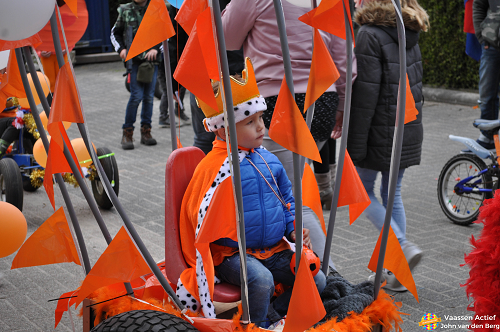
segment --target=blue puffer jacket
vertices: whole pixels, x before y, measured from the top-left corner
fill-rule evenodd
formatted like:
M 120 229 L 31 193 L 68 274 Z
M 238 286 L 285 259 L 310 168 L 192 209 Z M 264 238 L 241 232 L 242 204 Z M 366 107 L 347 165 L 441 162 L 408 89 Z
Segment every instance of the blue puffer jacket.
M 285 236 L 290 240 L 289 236 L 294 229 L 293 223 L 294 219 L 295 209 L 291 183 L 281 163 L 276 156 L 264 149 L 253 149 L 258 152 L 266 161 L 274 176 L 280 190 L 278 190 L 266 164 L 256 152 L 250 152 L 247 156 L 240 164 L 243 199 L 246 243 L 246 248 L 251 248 L 258 249 L 270 247 L 276 244 Z M 274 189 L 278 194 L 282 196 L 285 202 L 291 204 L 290 211 L 281 203 L 261 175 L 250 163 L 247 159 L 251 160 L 265 177 L 267 181 Z M 215 241 L 216 244 L 232 247 L 237 247 L 237 243 L 230 239 L 226 238 Z

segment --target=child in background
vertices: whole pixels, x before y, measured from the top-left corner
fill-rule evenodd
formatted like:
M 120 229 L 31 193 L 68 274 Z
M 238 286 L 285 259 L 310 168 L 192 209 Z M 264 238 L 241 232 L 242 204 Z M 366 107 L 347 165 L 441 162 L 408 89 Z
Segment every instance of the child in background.
M 262 114 L 266 104 L 257 87 L 251 62 L 247 57 L 242 82 L 231 77 L 231 82 L 239 153 L 244 213 L 250 320 L 263 329 L 279 321 L 286 315 L 292 291 L 292 286 L 270 303 L 275 290 L 275 282 L 290 286 L 294 284 L 295 276 L 290 267 L 290 262 L 294 253 L 285 238 L 295 243 L 294 217 L 294 201 L 290 182 L 282 165 L 276 156 L 261 147 L 265 129 Z M 213 144 L 213 149 L 199 164 L 187 189 L 182 204 L 180 226 L 182 249 L 189 268 L 182 273 L 177 288 L 177 295 L 187 308 L 196 311 L 201 309 L 206 317 L 215 317 L 212 301 L 214 274 L 223 281 L 240 286 L 240 258 L 238 252 L 238 242 L 223 236 L 210 244 L 210 253 L 200 253 L 193 245 L 200 229 L 206 227 L 224 229 L 236 227 L 234 205 L 226 200 L 232 196 L 230 170 L 226 150 L 224 118 L 220 93 L 216 91 L 219 109 L 215 111 L 202 101 L 198 101 L 206 117 L 204 124 L 206 130 L 214 132 L 217 137 Z M 320 271 L 314 278 L 320 294 L 326 285 L 325 275 Z M 304 229 L 303 237 L 305 245 L 310 246 L 309 230 Z

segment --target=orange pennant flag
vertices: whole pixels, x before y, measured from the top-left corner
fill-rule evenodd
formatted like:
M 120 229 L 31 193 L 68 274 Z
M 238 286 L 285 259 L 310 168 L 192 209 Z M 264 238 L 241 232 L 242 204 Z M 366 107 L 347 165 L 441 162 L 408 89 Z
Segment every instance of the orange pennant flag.
M 415 101 L 412 94 L 410 85 L 409 83 L 408 74 L 406 74 L 406 91 L 405 112 L 405 117 L 404 124 L 408 123 L 417 119 L 418 111 L 415 105 Z
M 190 35 L 195 25 L 196 19 L 197 21 L 198 16 L 208 8 L 207 0 L 185 0 L 181 6 L 175 18 L 176 21 L 178 22 L 188 35 Z
M 206 45 L 207 41 L 202 44 L 198 32 L 198 27 L 205 29 L 207 28 L 207 17 L 210 21 L 208 23 L 211 29 L 210 9 L 208 7 L 205 15 L 201 15 L 197 22 L 196 27 L 189 38 L 173 76 L 175 80 L 204 102 L 214 109 L 218 109 L 217 103 L 214 94 L 209 75 L 213 74 L 213 69 L 218 63 L 210 65 L 208 70 L 206 64 L 207 60 L 212 60 L 216 59 L 215 52 L 215 44 L 211 44 L 214 48 L 202 50 L 202 45 Z M 211 54 L 213 55 L 205 59 L 205 54 Z M 200 54 L 204 59 L 200 62 Z M 199 22 L 203 16 L 202 23 Z
M 94 291 L 102 287 L 122 282 L 129 282 L 143 275 L 151 272 L 149 267 L 131 239 L 123 226 L 122 226 L 117 234 L 100 257 L 82 283 L 78 297 L 76 300 L 76 307 L 90 294 Z
M 354 43 L 354 35 L 348 0 L 323 0 L 318 7 L 313 9 L 298 19 L 306 24 L 334 35 L 345 40 L 346 38 L 346 31 L 344 15 L 344 6 L 345 6 L 349 20 L 353 43 Z
M 11 269 L 68 262 L 73 262 L 78 265 L 81 265 L 77 250 L 74 243 L 63 208 L 61 207 L 38 228 L 25 242 L 21 247 L 15 257 L 12 264 Z
M 55 310 L 55 325 L 54 329 L 57 327 L 61 319 L 64 312 L 68 311 L 71 306 L 75 303 L 79 290 L 78 289 L 73 291 L 67 292 L 61 295 L 58 301 L 57 306 Z
M 24 39 L 12 41 L 2 40 L 0 40 L 0 51 L 10 50 L 14 51 L 15 48 L 20 48 L 26 46 L 30 46 L 30 45 L 36 48 L 38 46 L 43 42 L 37 32 L 36 34 Z
M 177 136 L 177 146 L 178 148 L 182 148 L 183 147 L 180 141 L 179 136 Z
M 383 267 L 392 272 L 399 282 L 409 290 L 419 303 L 419 300 L 416 286 L 407 261 L 397 238 L 391 226 L 390 228 Z M 376 270 L 379 254 L 383 228 L 379 236 L 378 240 L 370 260 L 368 267 L 371 271 L 375 272 Z
M 68 7 L 71 11 L 75 17 L 78 17 L 78 0 L 65 0 L 65 2 Z
M 213 34 L 214 30 L 212 23 L 211 12 L 209 8 L 200 14 L 196 23 L 196 32 L 197 32 L 203 54 L 203 57 L 210 79 L 217 81 L 219 80 L 219 76 L 217 58 L 215 46 L 215 38 Z
M 323 305 L 321 298 L 314 281 L 312 274 L 306 263 L 306 257 L 304 252 L 302 252 L 301 263 L 299 266 L 295 280 L 288 310 L 286 321 L 283 332 L 303 332 L 318 322 L 326 315 L 326 311 Z
M 49 128 L 51 123 L 66 121 L 66 122 L 79 123 L 84 123 L 78 92 L 74 78 L 74 74 L 70 63 L 66 62 L 60 69 L 56 81 L 54 97 L 48 122 L 48 131 L 50 132 Z
M 3 77 L 0 86 L 0 90 L 8 97 L 26 97 L 24 87 L 20 73 L 16 55 L 14 50 L 10 50 L 8 64 L 6 68 L 6 73 Z M 1 107 L 2 111 L 6 103 L 3 103 Z
M 170 38 L 176 34 L 172 24 L 167 8 L 163 0 L 151 0 L 135 36 L 129 50 L 125 61 L 129 60 L 141 53 Z
M 350 225 L 354 222 L 371 203 L 370 199 L 351 159 L 347 150 L 346 151 L 342 175 L 341 184 L 337 207 L 348 205 L 349 207 L 349 211 Z
M 308 207 L 315 212 L 320 221 L 321 226 L 326 237 L 326 228 L 323 213 L 319 190 L 314 174 L 309 164 L 307 163 L 305 164 L 304 173 L 302 179 L 302 186 L 303 190 L 302 195 L 303 201 L 303 205 Z
M 321 163 L 321 158 L 316 144 L 299 109 L 298 108 L 284 78 L 282 82 L 269 130 L 269 135 L 272 140 L 289 150 L 310 159 Z
M 318 30 L 314 28 L 314 45 L 311 66 L 308 82 L 304 106 L 304 113 L 340 76 L 336 66 Z

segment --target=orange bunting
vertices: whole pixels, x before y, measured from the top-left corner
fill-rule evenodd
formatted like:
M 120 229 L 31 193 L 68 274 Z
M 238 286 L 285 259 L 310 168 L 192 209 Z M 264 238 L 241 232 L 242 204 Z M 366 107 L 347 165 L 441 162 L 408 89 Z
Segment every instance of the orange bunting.
M 409 290 L 419 303 L 419 299 L 415 283 L 407 261 L 397 238 L 391 226 L 390 227 L 383 267 L 387 269 L 393 273 L 399 282 Z M 368 267 L 371 271 L 375 272 L 376 270 L 380 250 L 383 228 L 379 236 L 378 240 L 370 260 Z
M 337 207 L 349 205 L 349 211 L 350 225 L 354 222 L 371 203 L 370 199 L 351 159 L 347 150 L 346 151 L 342 175 L 341 184 Z
M 38 228 L 26 241 L 19 250 L 14 259 L 11 268 L 12 269 L 34 266 L 38 266 L 58 263 L 73 262 L 78 265 L 81 265 L 77 250 L 74 243 L 63 208 L 61 207 Z
M 299 109 L 298 108 L 284 78 L 282 82 L 269 130 L 269 135 L 272 140 L 289 150 L 310 159 L 321 163 L 321 158 L 316 144 Z
M 67 6 L 76 18 L 77 16 L 78 18 L 78 0 L 65 0 L 65 2 Z
M 349 20 L 353 43 L 354 46 L 354 35 L 348 0 L 327 0 L 323 0 L 318 7 L 313 9 L 298 19 L 306 24 L 334 35 L 345 40 L 346 38 L 346 31 L 344 13 L 344 6 L 346 7 Z
M 36 48 L 36 47 L 42 43 L 40 36 L 36 33 L 30 37 L 20 40 L 10 41 L 4 40 L 0 40 L 0 51 L 10 50 L 14 51 L 15 48 L 20 48 L 26 46 L 30 46 L 30 45 Z
M 215 38 L 213 34 L 214 30 L 212 24 L 210 9 L 206 9 L 203 13 L 200 14 L 198 19 L 196 23 L 196 32 L 197 32 L 203 54 L 203 57 L 208 74 L 211 80 L 219 81 L 219 76 L 217 58 L 215 47 Z
M 308 82 L 304 106 L 304 113 L 340 76 L 336 66 L 318 30 L 314 28 L 314 45 L 311 66 Z
M 74 74 L 70 63 L 66 62 L 60 69 L 57 77 L 53 101 L 50 114 L 48 121 L 48 130 L 50 133 L 50 124 L 63 121 L 75 123 L 84 123 L 78 92 L 74 78 Z
M 16 55 L 14 50 L 10 50 L 8 64 L 6 68 L 6 74 L 2 76 L 2 81 L 0 85 L 0 89 L 7 97 L 16 97 L 20 98 L 22 97 L 26 97 L 24 87 L 20 73 Z M 3 111 L 5 104 L 6 103 L 2 103 L 0 107 Z
M 173 76 L 176 81 L 207 104 L 214 109 L 218 109 L 217 103 L 215 98 L 210 79 L 210 75 L 213 75 L 213 67 L 217 67 L 217 63 L 211 63 L 207 67 L 207 61 L 212 61 L 216 59 L 215 44 L 208 41 L 201 42 L 200 36 L 197 31 L 212 30 L 212 24 L 210 16 L 210 8 L 207 8 L 196 22 L 196 26 L 188 40 Z M 210 49 L 203 49 L 201 46 L 212 45 Z M 200 55 L 203 55 L 203 61 L 200 61 Z M 204 37 L 206 32 L 201 33 Z
M 188 35 L 190 35 L 195 25 L 196 19 L 197 21 L 198 16 L 208 8 L 207 0 L 185 0 L 181 6 L 175 18 L 176 21 L 178 22 Z
M 82 283 L 81 288 L 76 303 L 76 307 L 90 294 L 99 288 L 121 282 L 129 282 L 143 275 L 151 272 L 149 267 L 131 239 L 123 226 L 122 226 L 117 234 L 100 257 Z
M 178 148 L 182 148 L 183 147 L 180 141 L 179 136 L 176 137 L 177 141 L 177 146 Z
M 415 101 L 411 91 L 411 88 L 409 83 L 408 74 L 406 74 L 406 91 L 405 112 L 405 117 L 404 124 L 408 123 L 417 119 L 418 111 L 415 105 Z
M 319 190 L 314 174 L 309 164 L 307 163 L 305 164 L 304 173 L 302 179 L 302 185 L 303 191 L 302 193 L 303 205 L 308 207 L 315 212 L 320 221 L 321 226 L 323 231 L 326 237 L 327 233 L 323 213 Z
M 78 289 L 73 291 L 67 292 L 61 295 L 59 300 L 58 301 L 57 306 L 55 310 L 55 325 L 54 329 L 57 327 L 61 319 L 64 312 L 68 311 L 71 306 L 75 303 L 77 297 L 73 297 L 78 295 L 79 290 Z
M 125 61 L 129 60 L 141 53 L 146 51 L 151 48 L 175 35 L 175 31 L 172 24 L 167 8 L 163 0 L 151 0 L 131 45 Z
M 324 307 L 319 293 L 316 286 L 311 272 L 307 264 L 303 264 L 306 262 L 306 257 L 304 252 L 302 252 L 301 263 L 299 266 L 292 293 L 289 305 L 286 321 L 283 332 L 302 332 L 308 329 L 321 320 L 326 315 L 326 311 Z

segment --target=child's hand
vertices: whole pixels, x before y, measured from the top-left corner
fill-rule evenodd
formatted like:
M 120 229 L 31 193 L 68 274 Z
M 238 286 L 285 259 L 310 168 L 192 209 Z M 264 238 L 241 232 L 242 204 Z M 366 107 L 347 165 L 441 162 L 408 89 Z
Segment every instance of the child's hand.
M 127 55 L 127 50 L 125 49 L 123 49 L 120 53 L 119 55 L 121 59 L 125 60 Z
M 308 248 L 312 250 L 312 244 L 310 238 L 310 233 L 309 229 L 303 228 L 303 245 L 307 246 Z M 294 242 L 295 244 L 296 240 L 296 234 L 295 230 L 290 233 L 290 237 L 293 243 Z
M 157 51 L 156 49 L 152 49 L 145 55 L 147 56 L 145 56 L 148 61 L 152 61 L 156 60 L 157 55 Z

